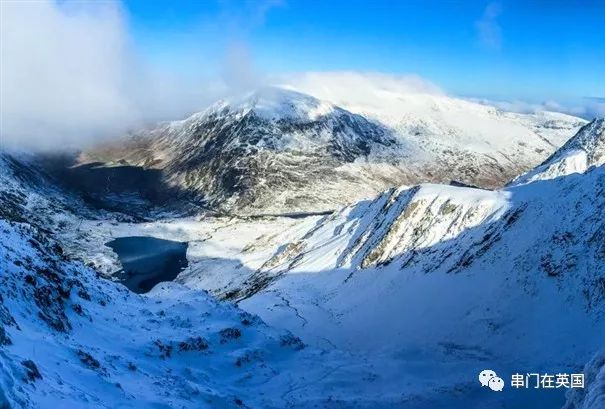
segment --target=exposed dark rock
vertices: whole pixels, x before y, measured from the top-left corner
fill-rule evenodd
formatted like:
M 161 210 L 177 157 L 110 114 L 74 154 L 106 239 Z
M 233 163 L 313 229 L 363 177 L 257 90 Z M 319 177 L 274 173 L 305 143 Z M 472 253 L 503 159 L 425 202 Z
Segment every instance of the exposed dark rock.
M 31 382 L 33 382 L 39 379 L 43 379 L 35 363 L 31 360 L 25 360 L 20 363 L 24 366 L 26 370 L 24 381 Z
M 78 349 L 77 354 L 82 363 L 88 367 L 89 368 L 94 370 L 98 370 L 102 368 L 100 362 L 87 352 Z
M 305 345 L 301 339 L 297 337 L 292 334 L 285 334 L 287 335 L 282 335 L 280 338 L 280 346 L 284 347 L 288 347 L 296 350 L 300 350 L 304 348 L 306 346 Z
M 1 324 L 0 326 L 0 346 L 5 346 L 13 344 L 5 329 Z
M 154 343 L 156 345 L 160 352 L 160 357 L 163 359 L 170 358 L 172 353 L 173 347 L 171 344 L 165 344 L 160 340 L 155 340 Z
M 189 338 L 185 341 L 180 342 L 178 346 L 179 351 L 202 351 L 208 349 L 209 345 L 207 341 L 202 337 L 197 336 L 199 337 Z
M 226 328 L 222 330 L 219 332 L 221 338 L 220 343 L 223 344 L 228 342 L 231 340 L 237 339 L 241 337 L 242 335 L 241 331 L 237 328 Z

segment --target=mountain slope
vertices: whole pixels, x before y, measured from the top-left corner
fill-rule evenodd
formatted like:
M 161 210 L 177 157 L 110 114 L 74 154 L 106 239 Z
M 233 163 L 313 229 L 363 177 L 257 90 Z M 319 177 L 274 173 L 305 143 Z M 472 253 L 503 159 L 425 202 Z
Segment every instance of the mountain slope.
M 429 184 L 391 189 L 373 199 L 363 201 L 329 215 L 292 219 L 274 217 L 242 219 L 198 219 L 113 228 L 117 235 L 132 235 L 134 230 L 172 239 L 185 236 L 191 242 L 190 267 L 176 281 L 237 301 L 240 308 L 258 315 L 269 324 L 290 330 L 310 346 L 346 351 L 372 367 L 372 378 L 382 383 L 394 377 L 403 382 L 402 400 L 409 408 L 560 407 L 564 405 L 564 388 L 543 393 L 524 391 L 486 396 L 476 384 L 476 373 L 490 366 L 506 380 L 515 372 L 579 373 L 605 335 L 604 249 L 605 167 L 601 166 L 550 180 L 541 180 L 496 191 Z
M 390 186 L 428 181 L 445 182 L 456 180 L 470 184 L 491 187 L 498 186 L 542 160 L 573 133 L 582 122 L 576 118 L 555 114 L 530 115 L 508 114 L 477 104 L 450 99 L 443 103 L 431 96 L 425 114 L 416 117 L 415 105 L 409 99 L 394 106 L 402 112 L 396 122 L 379 115 L 365 116 L 301 93 L 274 88 L 266 88 L 241 98 L 218 103 L 208 109 L 185 120 L 168 123 L 136 134 L 127 140 L 86 152 L 80 159 L 84 163 L 97 161 L 109 166 L 124 164 L 161 169 L 167 182 L 177 190 L 203 200 L 210 207 L 242 213 L 271 213 L 331 210 L 345 204 L 372 196 Z
M 9 152 L 0 149 L 0 200 L 2 204 L 0 208 L 0 217 L 17 221 L 35 223 L 49 230 L 56 229 L 58 221 L 53 217 L 58 215 L 59 219 L 69 214 L 78 214 L 93 218 L 93 213 L 79 197 L 71 194 L 60 188 L 55 180 L 42 170 L 35 155 L 27 154 L 20 152 Z
M 78 240 L 87 242 L 90 232 L 79 232 L 79 224 L 86 222 L 92 230 L 99 220 L 79 220 L 72 207 L 62 207 L 60 198 L 70 205 L 79 203 L 51 185 L 31 164 L 2 152 L 0 159 L 0 210 L 0 392 L 0 408 L 112 408 L 119 407 L 240 408 L 326 407 L 393 408 L 400 404 L 399 387 L 391 382 L 360 390 L 356 387 L 372 374 L 372 368 L 349 354 L 307 346 L 289 332 L 269 327 L 258 318 L 229 304 L 216 301 L 203 291 L 192 290 L 175 283 L 162 283 L 145 295 L 134 294 L 121 285 L 101 278 L 84 253 L 80 260 L 71 256 L 73 243 L 59 240 L 66 228 L 79 235 Z M 106 217 L 115 226 L 118 222 L 109 214 L 97 213 L 96 217 Z
M 556 152 L 540 165 L 531 171 L 515 179 L 512 184 L 516 185 L 528 183 L 538 180 L 543 180 L 552 179 L 574 173 L 584 173 L 589 167 L 605 165 L 605 119 L 596 119 L 584 126 L 583 126 L 577 134 L 563 145 L 563 147 Z
M 0 192 L 0 272 L 0 343 L 1 398 L 16 407 L 53 407 L 59 404 L 82 407 L 150 406 L 205 407 L 402 407 L 411 408 L 562 407 L 562 389 L 548 394 L 486 394 L 476 383 L 476 373 L 491 366 L 506 380 L 514 372 L 578 372 L 605 337 L 605 274 L 605 166 L 588 168 L 584 173 L 537 181 L 496 191 L 430 184 L 392 189 L 329 215 L 295 219 L 269 217 L 262 219 L 191 220 L 189 224 L 203 230 L 184 231 L 186 220 L 135 225 L 143 234 L 174 234 L 195 244 L 192 251 L 202 254 L 205 247 L 211 247 L 217 258 L 189 256 L 192 267 L 177 280 L 194 288 L 164 283 L 147 295 L 135 295 L 117 284 L 96 277 L 98 271 L 71 257 L 79 244 L 88 251 L 77 255 L 86 262 L 97 261 L 106 238 L 135 230 L 131 223 L 120 223 L 110 214 L 81 212 L 83 216 L 105 220 L 79 220 L 77 200 L 50 185 L 32 164 L 1 155 Z M 238 308 L 213 300 L 200 289 L 238 300 Z M 599 402 L 597 380 L 593 400 L 577 395 L 571 402 Z M 599 144 L 587 144 L 587 157 L 596 157 Z M 223 224 L 228 227 L 219 241 L 210 239 Z M 243 249 L 236 249 L 244 235 L 249 241 Z M 598 358 L 590 367 L 598 374 Z
M 599 409 L 605 406 L 605 357 L 602 349 L 587 363 L 583 371 L 585 375 L 586 388 L 573 391 L 567 395 L 567 401 L 563 409 Z

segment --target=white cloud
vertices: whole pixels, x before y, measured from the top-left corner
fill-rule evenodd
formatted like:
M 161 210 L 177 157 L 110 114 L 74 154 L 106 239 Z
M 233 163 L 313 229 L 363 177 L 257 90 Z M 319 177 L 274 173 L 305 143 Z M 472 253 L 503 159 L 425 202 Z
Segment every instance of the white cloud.
M 164 72 L 159 73 L 142 63 L 131 45 L 125 20 L 119 4 L 114 2 L 61 3 L 39 0 L 27 2 L 2 2 L 0 37 L 2 44 L 0 67 L 1 81 L 1 115 L 0 144 L 5 145 L 21 144 L 31 147 L 48 148 L 68 146 L 111 136 L 148 121 L 176 115 L 180 116 L 185 111 L 201 107 L 219 91 L 209 88 L 202 80 L 195 84 L 184 83 L 177 77 Z
M 549 104 L 553 111 L 568 113 L 572 115 L 579 116 L 590 120 L 597 117 L 605 118 L 605 99 L 601 98 L 582 98 L 559 103 L 557 102 Z
M 283 75 L 272 79 L 274 84 L 312 95 L 320 99 L 326 100 L 345 107 L 363 107 L 370 109 L 373 104 L 377 104 L 381 109 L 387 101 L 395 97 L 400 97 L 406 95 L 421 94 L 442 95 L 443 91 L 436 85 L 416 75 L 397 75 L 373 72 L 343 71 L 330 71 L 326 72 L 308 72 Z
M 317 97 L 331 99 L 326 97 L 331 93 L 337 96 L 349 94 L 356 98 L 362 98 L 368 94 L 374 94 L 378 92 L 390 92 L 402 94 L 427 94 L 440 95 L 444 92 L 435 84 L 415 74 L 404 74 L 400 75 L 375 72 L 345 71 L 326 71 L 322 72 L 313 72 L 293 73 L 274 78 L 273 82 L 315 94 L 324 94 Z
M 280 3 L 273 0 L 253 4 L 247 29 L 235 37 L 227 51 L 222 70 L 214 76 L 185 79 L 164 69 L 159 71 L 139 58 L 129 36 L 129 27 L 118 2 L 60 2 L 49 0 L 14 2 L 0 0 L 1 13 L 0 30 L 1 51 L 0 68 L 0 145 L 21 144 L 29 147 L 48 148 L 77 146 L 117 135 L 148 122 L 166 119 L 177 119 L 202 108 L 226 94 L 236 94 L 268 83 L 286 86 L 347 107 L 383 110 L 386 103 L 396 110 L 401 98 L 413 99 L 422 94 L 443 95 L 443 91 L 436 85 L 416 75 L 394 75 L 372 72 L 339 71 L 331 72 L 311 72 L 269 76 L 256 68 L 245 41 L 246 33 L 262 23 L 268 10 Z M 583 116 L 605 115 L 605 101 L 592 99 L 556 105 L 509 102 L 499 104 L 509 110 L 528 110 L 551 109 Z M 500 11 L 493 3 L 485 11 L 481 30 L 491 42 L 500 37 L 495 20 Z M 235 21 L 244 22 L 246 16 L 238 15 Z
M 490 49 L 494 50 L 498 50 L 501 48 L 502 40 L 502 31 L 497 19 L 500 15 L 502 11 L 501 3 L 495 2 L 490 2 L 485 8 L 482 15 L 475 23 L 475 27 L 478 38 L 481 44 Z
M 230 94 L 240 94 L 263 86 L 267 80 L 265 75 L 257 69 L 250 51 L 246 44 L 238 42 L 239 43 L 232 43 L 228 48 L 222 66 L 222 70 L 221 74 L 222 80 L 226 86 L 226 91 Z
M 534 113 L 544 111 L 558 112 L 580 117 L 590 120 L 596 117 L 605 117 L 605 99 L 599 98 L 573 98 L 561 101 L 549 100 L 541 102 L 530 102 L 519 100 L 494 100 L 478 98 L 471 98 L 472 101 L 494 106 L 502 110 L 506 111 L 524 113 Z

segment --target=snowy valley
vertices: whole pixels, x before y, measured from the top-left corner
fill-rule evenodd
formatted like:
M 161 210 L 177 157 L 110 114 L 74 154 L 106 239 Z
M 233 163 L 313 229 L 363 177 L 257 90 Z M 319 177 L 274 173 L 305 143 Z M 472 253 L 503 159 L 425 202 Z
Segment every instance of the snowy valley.
M 384 106 L 362 106 L 323 94 L 321 99 L 289 89 L 269 88 L 215 105 L 184 120 L 167 123 L 81 153 L 67 168 L 46 157 L 7 151 L 0 152 L 0 356 L 2 403 L 7 408 L 93 407 L 250 408 L 436 408 L 533 407 L 579 409 L 602 409 L 605 366 L 599 351 L 605 336 L 605 120 L 586 121 L 558 113 L 518 114 L 447 96 L 424 95 L 407 98 L 380 91 Z M 149 293 L 135 294 L 119 282 L 124 260 L 106 244 L 118 238 L 150 237 L 186 244 L 186 264 L 173 281 L 158 283 Z M 478 387 L 476 373 L 490 366 L 506 379 L 515 372 L 582 371 L 586 364 L 587 390 L 557 391 L 506 390 L 501 395 Z M 124 169 L 146 175 L 133 186 L 119 180 Z

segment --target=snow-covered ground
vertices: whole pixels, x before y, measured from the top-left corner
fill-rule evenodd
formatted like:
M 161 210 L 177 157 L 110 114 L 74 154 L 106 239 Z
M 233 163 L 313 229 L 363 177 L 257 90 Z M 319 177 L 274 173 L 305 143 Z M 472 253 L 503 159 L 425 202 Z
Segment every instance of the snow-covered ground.
M 434 384 L 386 356 L 378 354 L 372 358 L 342 350 L 306 345 L 289 332 L 269 327 L 256 317 L 226 303 L 218 302 L 202 291 L 189 289 L 175 283 L 163 283 L 146 295 L 133 294 L 121 285 L 99 278 L 98 271 L 87 266 L 79 258 L 98 267 L 111 265 L 115 260 L 103 245 L 104 235 L 137 234 L 177 235 L 182 239 L 200 239 L 222 226 L 224 237 L 217 237 L 225 245 L 225 238 L 237 233 L 229 220 L 204 222 L 189 220 L 143 225 L 117 222 L 114 215 L 106 220 L 85 220 L 88 209 L 75 209 L 79 203 L 63 192 L 42 190 L 45 179 L 40 173 L 21 178 L 30 167 L 20 163 L 9 163 L 7 156 L 2 156 L 2 219 L 0 223 L 0 295 L 0 405 L 14 408 L 92 407 L 271 408 L 295 407 L 374 408 L 394 408 L 419 395 L 434 396 Z M 250 240 L 276 224 L 273 219 L 248 226 Z M 295 224 L 296 219 L 283 219 L 284 223 Z M 90 258 L 82 250 L 99 256 Z M 444 385 L 454 378 L 447 376 Z
M 15 160 L 0 154 L 0 233 L 0 343 L 1 397 L 13 407 L 117 407 L 335 407 L 477 408 L 562 407 L 565 403 L 564 391 L 505 390 L 501 395 L 478 387 L 477 372 L 490 367 L 506 380 L 515 372 L 580 372 L 605 339 L 605 260 L 605 168 L 601 164 L 603 122 L 594 121 L 552 157 L 567 162 L 581 148 L 590 162 L 552 177 L 539 177 L 496 191 L 430 184 L 389 189 L 377 196 L 325 215 L 174 218 L 138 223 L 123 215 L 90 209 L 80 199 L 57 188 L 25 157 Z M 116 255 L 105 244 L 114 237 L 147 236 L 188 242 L 188 266 L 173 283 L 160 284 L 147 295 L 135 295 L 120 284 L 99 278 L 98 272 L 108 277 L 120 267 Z M 598 354 L 586 367 L 589 390 L 569 393 L 568 408 L 599 409 L 603 359 Z
M 135 407 L 226 408 L 246 407 L 279 408 L 291 406 L 358 407 L 395 407 L 400 400 L 397 385 L 399 379 L 376 384 L 362 391 L 355 390 L 358 385 L 373 375 L 371 366 L 344 352 L 308 347 L 287 331 L 272 329 L 257 318 L 225 303 L 219 303 L 202 291 L 191 290 L 174 283 L 161 284 L 144 296 L 133 294 L 124 287 L 97 278 L 91 269 L 63 258 L 55 242 L 31 226 L 0 221 L 0 230 L 5 239 L 0 246 L 0 259 L 2 295 L 0 306 L 1 327 L 0 384 L 10 407 L 21 408 L 100 408 Z

